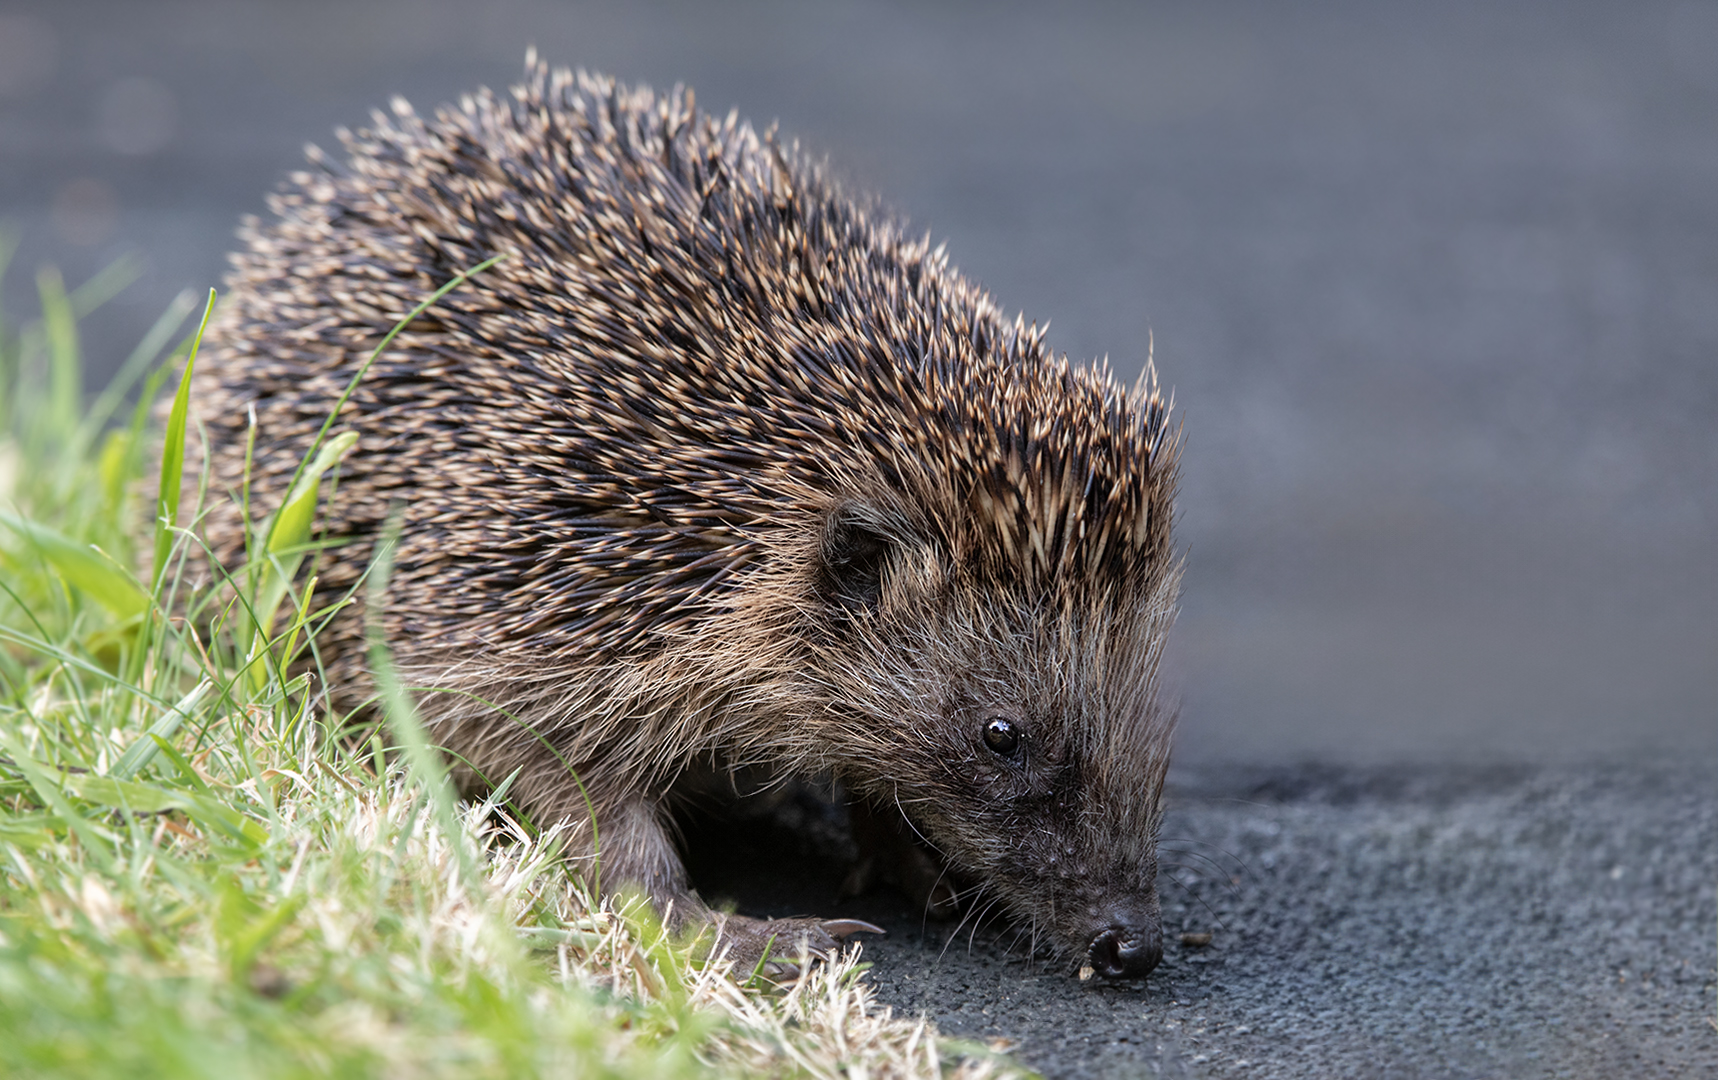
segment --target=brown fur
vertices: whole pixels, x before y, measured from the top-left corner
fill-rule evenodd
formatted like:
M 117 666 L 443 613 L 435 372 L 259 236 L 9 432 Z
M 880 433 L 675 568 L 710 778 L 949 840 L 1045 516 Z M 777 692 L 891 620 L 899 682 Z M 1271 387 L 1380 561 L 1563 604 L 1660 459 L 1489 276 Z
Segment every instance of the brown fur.
M 506 259 L 445 298 L 401 333 L 362 381 L 338 422 L 360 436 L 321 524 L 341 545 L 322 559 L 320 598 L 329 602 L 354 584 L 390 511 L 401 508 L 404 529 L 382 621 L 408 682 L 460 691 L 419 697 L 436 738 L 493 781 L 521 769 L 514 794 L 542 820 L 587 818 L 583 797 L 539 736 L 578 770 L 599 813 L 604 889 L 632 883 L 685 912 L 700 910 L 664 826 L 665 808 L 693 767 L 761 767 L 782 775 L 832 774 L 857 797 L 898 807 L 944 858 L 1064 955 L 1078 955 L 1115 904 L 1156 925 L 1155 846 L 1171 722 L 1156 706 L 1156 665 L 1178 581 L 1170 534 L 1175 445 L 1153 377 L 1130 394 L 1102 371 L 1071 366 L 896 222 L 843 196 L 813 163 L 743 123 L 697 113 L 689 90 L 662 95 L 533 63 L 511 98 L 482 92 L 426 122 L 400 102 L 370 129 L 342 135 L 344 164 L 320 155 L 272 201 L 279 221 L 251 222 L 193 399 L 209 430 L 215 490 L 239 488 L 249 406 L 259 421 L 252 506 L 269 511 L 341 390 L 389 327 L 453 274 L 498 253 Z M 361 604 L 338 617 L 321 645 L 339 703 L 366 695 Z M 206 522 L 219 558 L 239 559 L 244 526 L 234 505 L 217 505 Z M 1001 715 L 1024 735 L 1014 758 L 987 749 L 982 726 Z

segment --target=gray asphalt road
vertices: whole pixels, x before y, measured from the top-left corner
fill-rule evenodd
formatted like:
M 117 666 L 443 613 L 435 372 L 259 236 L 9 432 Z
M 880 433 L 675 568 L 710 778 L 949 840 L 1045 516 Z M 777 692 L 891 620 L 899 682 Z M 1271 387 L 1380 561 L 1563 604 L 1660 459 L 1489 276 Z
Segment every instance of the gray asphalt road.
M 1717 1076 L 1718 802 L 1707 770 L 1209 770 L 1176 774 L 1164 837 L 1166 958 L 1144 985 L 1094 986 L 1009 953 L 1014 935 L 927 924 L 891 893 L 837 904 L 840 869 L 817 861 L 816 849 L 767 832 L 748 833 L 746 846 L 704 856 L 700 883 L 760 914 L 859 915 L 890 930 L 864 946 L 881 999 L 908 1014 L 926 1012 L 946 1031 L 996 1042 L 1048 1076 L 1418 1078 L 1705 1078 Z M 1212 934 L 1205 948 L 1181 945 L 1182 933 Z

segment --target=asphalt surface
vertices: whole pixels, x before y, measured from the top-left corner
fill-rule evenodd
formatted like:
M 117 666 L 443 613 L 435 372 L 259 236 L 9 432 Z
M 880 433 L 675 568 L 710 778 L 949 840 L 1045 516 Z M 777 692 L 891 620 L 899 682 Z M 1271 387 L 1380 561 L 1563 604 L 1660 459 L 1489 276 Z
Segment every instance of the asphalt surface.
M 890 932 L 863 945 L 880 999 L 906 1014 L 926 1013 L 945 1031 L 1003 1047 L 1045 1076 L 1416 1078 L 1705 1078 L 1718 1076 L 1718 902 L 1718 802 L 1707 770 L 1210 769 L 1174 774 L 1163 845 L 1165 960 L 1144 983 L 1098 985 L 1022 956 L 1007 928 L 961 928 L 924 921 L 893 892 L 837 902 L 842 867 L 822 855 L 840 847 L 763 827 L 693 834 L 699 886 L 758 915 L 862 916 Z M 1203 948 L 1181 944 L 1181 934 L 1211 934 Z

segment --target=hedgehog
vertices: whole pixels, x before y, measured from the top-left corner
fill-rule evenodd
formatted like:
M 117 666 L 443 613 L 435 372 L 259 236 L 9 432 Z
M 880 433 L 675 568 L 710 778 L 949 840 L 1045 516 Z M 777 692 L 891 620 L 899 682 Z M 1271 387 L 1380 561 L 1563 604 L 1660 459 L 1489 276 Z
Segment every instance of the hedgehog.
M 1155 860 L 1173 716 L 1158 687 L 1158 660 L 1175 611 L 1181 562 L 1170 543 L 1178 438 L 1151 362 L 1131 388 L 1100 365 L 1073 365 L 880 205 L 847 194 L 825 165 L 768 130 L 698 111 L 690 88 L 661 94 L 530 58 L 510 95 L 480 91 L 423 119 L 399 98 L 365 130 L 339 130 L 343 156 L 319 151 L 270 198 L 271 220 L 246 219 L 221 310 L 193 383 L 214 491 L 247 491 L 256 519 L 277 504 L 341 394 L 390 329 L 444 282 L 500 256 L 401 329 L 340 405 L 334 427 L 358 438 L 323 509 L 315 605 L 350 596 L 394 520 L 393 574 L 376 611 L 359 594 L 317 639 L 333 702 L 349 709 L 371 694 L 365 627 L 379 624 L 409 685 L 431 733 L 471 789 L 512 776 L 509 796 L 538 823 L 563 823 L 570 867 L 607 896 L 640 892 L 678 927 L 705 927 L 742 964 L 823 955 L 866 923 L 840 918 L 760 919 L 710 908 L 682 866 L 674 814 L 739 776 L 829 783 L 902 842 L 877 858 L 935 867 L 914 876 L 921 900 L 990 906 L 1081 977 L 1144 977 L 1162 956 Z M 213 558 L 237 566 L 250 522 L 237 499 L 211 507 L 204 523 Z

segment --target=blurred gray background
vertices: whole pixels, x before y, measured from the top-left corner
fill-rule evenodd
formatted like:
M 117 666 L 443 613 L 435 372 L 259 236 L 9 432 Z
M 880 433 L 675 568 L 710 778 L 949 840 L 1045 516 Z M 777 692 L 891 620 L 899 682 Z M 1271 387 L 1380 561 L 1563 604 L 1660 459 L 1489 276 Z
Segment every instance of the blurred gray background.
M 74 285 L 124 252 L 142 255 L 146 274 L 84 328 L 94 363 L 110 371 L 178 291 L 219 283 L 237 219 L 338 124 L 357 125 L 396 92 L 426 110 L 480 84 L 510 85 L 531 42 L 549 59 L 658 85 L 690 82 L 705 107 L 780 126 L 950 245 L 955 260 L 1008 306 L 1052 323 L 1051 342 L 1079 359 L 1105 355 L 1131 378 L 1151 346 L 1187 428 L 1180 533 L 1190 561 L 1170 677 L 1181 693 L 1183 762 L 1582 762 L 1642 758 L 1718 758 L 1718 2 L 1058 5 L 851 3 L 0 2 L 0 217 L 22 241 L 3 288 L 10 318 L 33 309 L 35 267 L 58 263 Z

